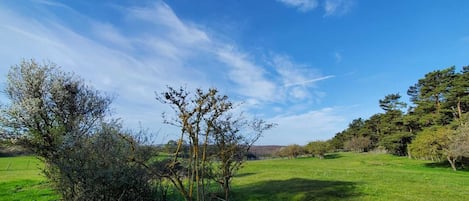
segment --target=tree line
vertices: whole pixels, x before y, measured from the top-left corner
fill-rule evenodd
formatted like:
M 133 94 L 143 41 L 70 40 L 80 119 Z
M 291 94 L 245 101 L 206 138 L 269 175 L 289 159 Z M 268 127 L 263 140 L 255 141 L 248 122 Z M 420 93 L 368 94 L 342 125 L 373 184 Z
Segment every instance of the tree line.
M 383 113 L 374 114 L 368 119 L 359 118 L 352 121 L 345 130 L 338 133 L 329 141 L 333 149 L 359 151 L 380 150 L 401 156 L 408 156 L 413 158 L 440 161 L 447 160 L 453 169 L 462 168 L 469 157 L 469 66 L 462 67 L 461 71 L 457 72 L 454 66 L 445 69 L 432 71 L 426 74 L 407 90 L 407 94 L 410 98 L 410 105 L 403 101 L 399 93 L 386 95 L 383 99 L 379 100 L 379 106 L 383 109 Z
M 9 100 L 7 104 L 0 105 L 0 140 L 2 147 L 6 143 L 24 146 L 45 163 L 43 171 L 53 187 L 63 200 L 211 200 L 230 200 L 231 180 L 244 162 L 251 146 L 262 136 L 263 132 L 276 126 L 261 119 L 249 119 L 235 112 L 236 105 L 231 102 L 227 96 L 221 94 L 214 88 L 206 90 L 198 89 L 192 92 L 184 88 L 167 87 L 166 91 L 157 93 L 156 100 L 171 107 L 175 114 L 163 114 L 164 123 L 180 128 L 180 137 L 174 141 L 175 148 L 171 154 L 162 157 L 155 146 L 144 140 L 145 131 L 130 131 L 123 128 L 121 120 L 112 118 L 110 111 L 112 98 L 91 87 L 75 74 L 64 72 L 54 63 L 39 64 L 33 60 L 26 60 L 10 68 L 4 93 Z

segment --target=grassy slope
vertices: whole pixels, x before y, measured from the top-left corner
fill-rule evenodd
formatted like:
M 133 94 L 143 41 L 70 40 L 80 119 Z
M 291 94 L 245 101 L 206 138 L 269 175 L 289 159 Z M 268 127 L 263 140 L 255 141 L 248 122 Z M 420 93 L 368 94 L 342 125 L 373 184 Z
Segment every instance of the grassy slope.
M 310 158 L 291 160 L 276 160 L 254 161 L 248 163 L 245 168 L 241 170 L 240 175 L 234 179 L 234 188 L 236 200 L 348 200 L 423 200 L 427 201 L 434 200 L 469 200 L 469 172 L 454 172 L 449 168 L 441 168 L 429 165 L 429 162 L 413 160 L 405 158 L 382 154 L 363 154 L 341 153 L 332 155 L 327 159 L 322 160 Z
M 0 200 L 10 201 L 21 200 L 54 200 L 58 198 L 50 189 L 41 173 L 40 168 L 42 164 L 39 160 L 34 157 L 22 156 L 20 157 L 0 157 Z
M 322 160 L 311 158 L 288 160 L 275 160 L 253 161 L 248 162 L 233 182 L 235 200 L 295 200 L 299 201 L 316 200 L 423 200 L 428 201 L 435 200 L 469 200 L 469 172 L 453 172 L 450 168 L 431 165 L 425 161 L 412 160 L 405 158 L 382 154 L 365 154 L 342 153 L 330 155 L 327 159 Z M 0 200 L 52 200 L 56 198 L 48 188 L 44 178 L 38 169 L 40 162 L 33 157 L 18 157 L 10 158 L 0 158 Z

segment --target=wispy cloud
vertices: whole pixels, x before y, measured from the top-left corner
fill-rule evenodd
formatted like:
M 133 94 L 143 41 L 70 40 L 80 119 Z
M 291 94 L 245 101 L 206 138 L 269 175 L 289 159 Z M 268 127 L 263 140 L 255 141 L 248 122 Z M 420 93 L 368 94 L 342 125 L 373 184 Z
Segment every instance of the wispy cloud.
M 217 54 L 220 61 L 224 63 L 230 67 L 228 74 L 228 78 L 237 84 L 239 87 L 238 91 L 246 96 L 266 101 L 274 99 L 276 93 L 276 88 L 275 83 L 265 78 L 265 74 L 264 69 L 258 66 L 249 60 L 246 55 L 236 50 L 231 47 L 226 47 L 216 51 Z
M 42 0 L 33 0 L 33 2 L 34 2 L 45 5 L 49 6 L 62 7 L 68 7 L 66 6 L 65 5 L 54 1 Z
M 108 23 L 95 22 L 91 24 L 91 28 L 95 35 L 101 39 L 101 40 L 109 42 L 112 45 L 116 45 L 122 48 L 131 49 L 132 49 L 132 42 L 120 33 L 118 29 L 111 24 L 109 23 Z
M 162 91 L 166 85 L 177 86 L 186 86 L 190 89 L 198 87 L 205 88 L 215 86 L 237 101 L 245 100 L 246 104 L 255 105 L 260 110 L 270 111 L 271 103 L 287 103 L 293 99 L 302 100 L 316 96 L 321 93 L 313 88 L 315 82 L 333 77 L 322 75 L 308 65 L 300 65 L 287 56 L 280 56 L 273 54 L 267 58 L 268 62 L 256 60 L 256 56 L 245 51 L 238 45 L 215 39 L 205 30 L 196 25 L 182 21 L 168 5 L 160 1 L 145 7 L 118 8 L 122 19 L 118 25 L 105 20 L 94 19 L 83 15 L 67 6 L 66 16 L 57 16 L 47 7 L 66 6 L 52 1 L 42 0 L 32 7 L 44 6 L 40 12 L 27 15 L 17 10 L 0 5 L 0 64 L 0 74 L 5 75 L 9 65 L 17 64 L 22 58 L 34 58 L 40 61 L 50 60 L 62 66 L 67 71 L 75 72 L 96 88 L 117 96 L 114 106 L 116 115 L 123 118 L 128 126 L 136 128 L 141 123 L 145 126 L 151 126 L 153 130 L 159 130 L 161 119 L 159 114 L 168 109 L 154 101 L 154 91 Z M 287 124 L 291 118 L 274 118 L 278 124 Z M 134 28 L 134 24 L 140 24 L 138 31 L 127 31 Z M 78 20 L 81 27 L 75 27 Z M 171 129 L 162 134 L 171 133 Z M 74 23 L 67 23 L 71 18 Z
M 308 70 L 308 66 L 296 63 L 289 58 L 288 56 L 282 55 L 274 55 L 272 59 L 272 64 L 280 76 L 282 82 L 284 86 L 288 87 L 291 83 L 295 83 L 302 82 L 307 79 L 312 79 L 309 77 L 313 76 L 316 76 L 316 73 L 311 71 L 312 70 Z
M 300 11 L 303 12 L 307 12 L 315 9 L 318 5 L 318 4 L 317 0 L 277 0 L 280 2 L 290 7 L 292 7 L 296 8 Z
M 204 31 L 183 22 L 179 19 L 173 11 L 168 5 L 161 1 L 157 1 L 153 6 L 147 7 L 137 7 L 126 10 L 129 12 L 129 17 L 139 19 L 150 23 L 154 25 L 152 28 L 162 29 L 166 28 L 165 31 L 169 32 L 167 36 L 175 42 L 179 42 L 183 44 L 193 45 L 197 45 L 199 43 L 209 42 L 210 39 Z
M 355 3 L 354 4 L 354 0 L 324 0 L 320 3 L 319 0 L 278 0 L 276 1 L 280 2 L 289 7 L 296 8 L 298 11 L 303 12 L 309 12 L 315 10 L 321 4 L 324 11 L 324 17 L 335 16 L 341 16 L 346 14 L 350 12 Z
M 0 58 L 1 68 L 1 74 L 5 75 L 8 66 L 19 62 L 21 58 L 34 58 L 40 61 L 45 60 L 50 60 L 64 67 L 66 71 L 72 71 L 82 76 L 85 80 L 99 89 L 111 94 L 116 94 L 117 98 L 114 105 L 117 115 L 125 119 L 128 124 L 135 127 L 140 121 L 145 125 L 151 125 L 160 122 L 159 114 L 165 109 L 157 104 L 154 99 L 154 90 L 160 90 L 166 85 L 182 85 L 190 83 L 194 87 L 208 86 L 198 78 L 198 70 L 186 69 L 183 63 L 185 58 L 181 58 L 181 62 L 176 62 L 166 55 L 166 49 L 159 47 L 150 48 L 140 41 L 143 35 L 123 36 L 121 30 L 108 24 L 96 20 L 82 21 L 81 26 L 90 28 L 97 37 L 97 40 L 76 30 L 71 25 L 50 19 L 29 17 L 18 14 L 8 9 L 0 7 L 0 38 L 2 44 L 0 51 L 5 56 Z M 168 37 L 173 33 L 166 32 L 154 34 L 154 37 L 146 38 L 150 41 Z M 184 41 L 192 41 L 194 36 L 189 33 L 191 29 L 186 29 L 183 35 L 189 35 Z M 135 54 L 132 49 L 122 47 L 137 47 L 140 54 Z M 181 50 L 186 49 L 180 44 L 175 44 L 175 49 Z M 76 16 L 72 11 L 73 15 L 68 17 L 81 18 L 84 16 Z M 144 35 L 153 35 L 149 31 Z
M 287 99 L 291 101 L 309 99 L 317 99 L 316 95 L 321 93 L 316 87 L 315 83 L 322 80 L 328 79 L 334 77 L 333 75 L 325 76 L 322 75 L 309 65 L 299 64 L 291 60 L 288 56 L 280 55 L 274 55 L 272 58 L 271 64 L 279 75 L 279 79 L 281 80 L 282 86 L 277 94 L 283 95 Z
M 336 63 L 340 63 L 342 60 L 342 54 L 339 52 L 334 52 L 334 58 Z
M 324 9 L 325 13 L 324 15 L 325 17 L 330 16 L 341 16 L 347 14 L 351 9 L 354 4 L 353 0 L 325 0 L 324 5 Z
M 268 142 L 264 142 L 262 138 L 260 142 L 264 144 L 269 143 L 286 145 L 300 142 L 305 144 L 314 140 L 323 140 L 330 139 L 336 133 L 342 130 L 347 123 L 345 118 L 340 113 L 344 112 L 344 108 L 322 108 L 324 109 L 310 111 L 305 113 L 295 115 L 283 116 L 279 116 L 269 119 L 271 122 L 281 122 L 271 135 L 264 137 L 269 139 Z

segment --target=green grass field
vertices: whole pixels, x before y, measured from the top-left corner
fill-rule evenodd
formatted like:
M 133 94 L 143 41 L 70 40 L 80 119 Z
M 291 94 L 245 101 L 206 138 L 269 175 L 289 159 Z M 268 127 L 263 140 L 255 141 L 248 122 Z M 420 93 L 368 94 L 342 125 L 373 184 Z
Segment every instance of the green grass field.
M 469 171 L 463 171 L 454 172 L 449 167 L 441 166 L 425 161 L 411 160 L 411 159 L 383 154 L 372 154 L 339 153 L 330 155 L 325 159 L 321 160 L 314 158 L 303 158 L 291 160 L 282 159 L 255 161 L 249 161 L 233 181 L 234 200 L 263 200 L 267 201 L 286 200 L 308 201 L 313 200 L 410 200 L 434 201 L 449 200 L 469 200 Z M 57 198 L 49 189 L 38 168 L 41 163 L 33 157 L 0 158 L 0 200 L 52 200 Z
M 281 160 L 255 161 L 249 162 L 234 181 L 234 188 L 236 200 L 296 200 L 300 201 L 315 200 L 408 200 L 436 201 L 447 200 L 469 200 L 469 172 L 454 172 L 448 167 L 440 167 L 427 161 L 421 161 L 384 154 L 367 153 L 363 154 L 348 153 L 330 154 L 326 159 L 305 158 L 292 160 Z
M 0 200 L 3 201 L 44 200 L 55 200 L 58 198 L 51 189 L 45 179 L 41 174 L 40 168 L 42 167 L 42 163 L 37 158 L 29 156 L 21 156 L 19 157 L 0 157 Z

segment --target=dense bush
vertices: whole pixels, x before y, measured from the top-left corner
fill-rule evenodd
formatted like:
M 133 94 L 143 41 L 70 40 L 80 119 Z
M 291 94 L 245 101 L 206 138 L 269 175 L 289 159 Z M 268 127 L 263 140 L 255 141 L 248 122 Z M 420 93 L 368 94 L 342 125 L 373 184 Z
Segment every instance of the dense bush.
M 413 134 L 409 132 L 400 132 L 392 135 L 389 135 L 382 138 L 379 144 L 386 149 L 386 151 L 392 154 L 400 156 L 404 156 L 407 155 L 407 147 L 414 137 L 414 134 Z
M 449 135 L 452 131 L 446 127 L 438 127 L 434 127 L 428 128 L 419 133 L 417 136 L 408 147 L 409 149 L 409 154 L 414 158 L 425 159 L 435 161 L 441 161 L 446 159 L 446 155 L 445 151 L 449 144 Z
M 62 194 L 62 198 L 66 200 L 155 200 L 156 193 L 152 185 L 159 180 L 154 181 L 146 168 L 136 161 L 148 161 L 151 153 L 138 152 L 139 147 L 136 142 L 130 141 L 131 137 L 122 133 L 117 125 L 109 124 L 103 124 L 102 128 L 97 131 L 94 135 L 78 140 L 74 140 L 72 144 L 61 147 L 59 154 L 60 157 L 53 161 L 53 165 L 45 171 L 49 178 L 51 178 L 58 191 Z
M 73 74 L 64 72 L 53 63 L 39 64 L 32 59 L 12 67 L 8 74 L 5 92 L 10 104 L 1 107 L 0 123 L 1 133 L 1 139 L 12 139 L 27 148 L 45 162 L 44 172 L 64 200 L 155 200 L 153 185 L 160 178 L 149 174 L 145 166 L 152 152 L 140 151 L 141 146 L 130 137 L 122 132 L 119 122 L 103 123 L 108 114 L 111 98 L 102 94 L 84 83 L 81 79 Z
M 306 152 L 321 159 L 323 159 L 326 153 L 330 151 L 331 149 L 331 147 L 328 141 L 312 141 L 307 144 L 305 148 Z

